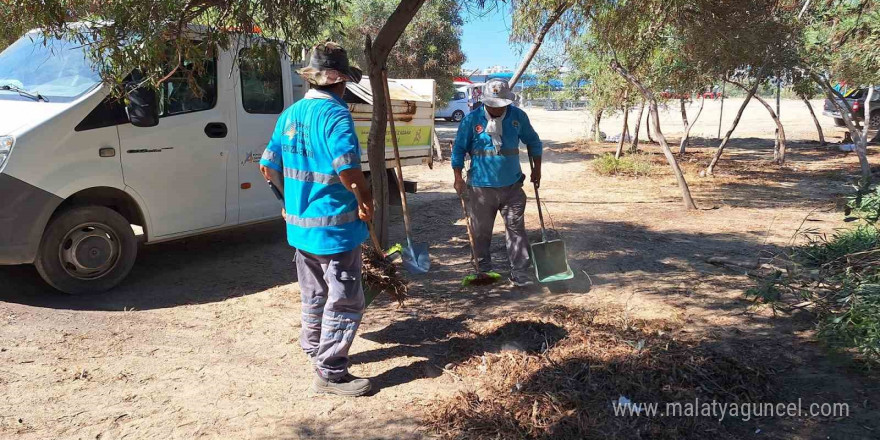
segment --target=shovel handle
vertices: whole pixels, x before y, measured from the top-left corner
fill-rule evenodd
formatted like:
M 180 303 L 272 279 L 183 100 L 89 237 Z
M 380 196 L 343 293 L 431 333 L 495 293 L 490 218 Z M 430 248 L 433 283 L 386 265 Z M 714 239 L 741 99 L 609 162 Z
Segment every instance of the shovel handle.
M 542 240 L 546 242 L 547 241 L 546 230 L 542 210 L 539 193 L 539 188 L 537 182 L 533 182 L 534 186 L 535 196 L 537 202 L 539 218 L 542 232 Z M 533 174 L 534 171 L 534 161 L 533 157 L 529 155 L 529 159 L 530 169 Z
M 379 242 L 377 235 L 376 235 L 372 221 L 368 221 L 364 223 L 366 223 L 368 227 L 370 237 L 374 247 L 379 253 L 385 256 L 385 254 Z M 364 204 L 358 187 L 356 183 L 351 183 L 351 190 L 354 194 L 356 198 L 358 205 L 358 209 L 360 209 L 360 205 Z
M 388 121 L 394 154 L 397 180 L 401 199 L 406 236 L 409 247 L 412 248 L 410 219 L 405 188 L 403 177 L 399 147 L 394 118 L 392 102 L 387 73 L 387 69 L 382 69 L 382 82 L 384 90 Z
M 479 270 L 477 258 L 475 250 L 475 243 L 474 239 L 471 225 L 470 221 L 470 217 L 466 207 L 465 201 L 462 194 L 458 194 L 461 204 L 462 210 L 465 218 L 467 231 L 471 248 L 472 257 L 475 270 L 479 273 Z

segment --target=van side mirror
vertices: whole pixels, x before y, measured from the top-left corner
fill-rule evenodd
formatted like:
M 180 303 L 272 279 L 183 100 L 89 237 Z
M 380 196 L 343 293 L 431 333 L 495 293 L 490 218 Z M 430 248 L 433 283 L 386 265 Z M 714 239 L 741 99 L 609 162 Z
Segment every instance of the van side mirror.
M 155 89 L 148 86 L 137 86 L 137 81 L 141 76 L 138 71 L 131 74 L 133 80 L 126 85 L 126 109 L 130 122 L 137 127 L 153 127 L 158 125 L 159 121 L 159 109 L 157 95 Z

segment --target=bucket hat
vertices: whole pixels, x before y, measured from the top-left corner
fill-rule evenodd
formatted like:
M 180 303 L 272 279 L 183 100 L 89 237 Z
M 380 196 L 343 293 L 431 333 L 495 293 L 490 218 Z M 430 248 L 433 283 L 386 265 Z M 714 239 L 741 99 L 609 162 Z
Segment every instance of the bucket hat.
M 350 66 L 346 51 L 338 44 L 331 41 L 318 44 L 312 50 L 309 64 L 305 67 L 297 70 L 298 74 L 311 84 L 320 86 L 331 85 L 342 82 L 359 82 L 362 77 L 362 71 L 356 67 Z
M 508 82 L 501 79 L 491 79 L 483 86 L 483 90 L 481 100 L 484 104 L 490 107 L 504 107 L 513 104 L 516 100 L 516 96 L 510 89 Z

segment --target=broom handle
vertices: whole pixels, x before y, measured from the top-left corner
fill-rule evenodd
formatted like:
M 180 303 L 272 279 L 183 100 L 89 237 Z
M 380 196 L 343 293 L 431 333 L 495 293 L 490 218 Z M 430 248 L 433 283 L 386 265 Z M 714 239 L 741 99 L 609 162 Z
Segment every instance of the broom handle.
M 475 249 L 475 242 L 473 236 L 470 219 L 463 196 L 459 193 L 459 197 L 464 216 L 466 221 L 467 231 L 470 243 L 473 263 L 475 269 L 479 274 L 479 268 L 476 254 Z
M 385 94 L 385 98 L 391 134 L 393 149 L 395 156 L 395 161 L 398 185 L 400 193 L 406 234 L 409 248 L 412 249 L 410 219 L 408 210 L 407 201 L 404 185 L 398 142 L 395 126 L 394 117 L 387 74 L 387 70 L 382 69 L 382 81 Z
M 533 182 L 534 186 L 535 195 L 538 207 L 539 218 L 542 232 L 542 240 L 546 242 L 547 241 L 545 225 L 543 216 L 539 194 L 538 186 L 538 182 Z M 534 163 L 533 159 L 531 155 L 529 155 L 530 170 L 534 174 Z
M 366 223 L 368 227 L 369 232 L 373 245 L 378 252 L 384 256 L 385 256 L 376 234 L 374 228 L 372 221 L 368 221 L 364 223 Z M 364 204 L 360 193 L 356 183 L 351 183 L 351 190 L 354 194 L 358 203 L 358 209 L 360 209 L 360 205 Z

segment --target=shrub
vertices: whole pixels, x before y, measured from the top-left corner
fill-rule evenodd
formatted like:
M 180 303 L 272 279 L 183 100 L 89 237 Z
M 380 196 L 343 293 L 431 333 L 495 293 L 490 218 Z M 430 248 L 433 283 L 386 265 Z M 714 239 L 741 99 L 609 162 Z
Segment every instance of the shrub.
M 787 260 L 790 269 L 785 272 L 778 270 L 761 278 L 756 286 L 748 290 L 747 294 L 759 302 L 767 304 L 775 308 L 780 306 L 783 294 L 792 294 L 799 300 L 807 299 L 813 304 L 818 318 L 818 335 L 833 348 L 858 352 L 859 358 L 865 361 L 868 366 L 880 366 L 880 231 L 877 227 L 877 221 L 880 214 L 880 191 L 874 189 L 868 192 L 856 194 L 848 199 L 847 212 L 848 220 L 861 220 L 861 224 L 850 229 L 842 230 L 829 237 L 822 235 L 808 235 L 809 243 L 793 249 Z
M 635 154 L 624 156 L 618 159 L 611 153 L 606 153 L 592 160 L 593 168 L 597 174 L 605 176 L 627 176 L 636 177 L 649 176 L 655 173 L 654 165 L 647 154 Z

